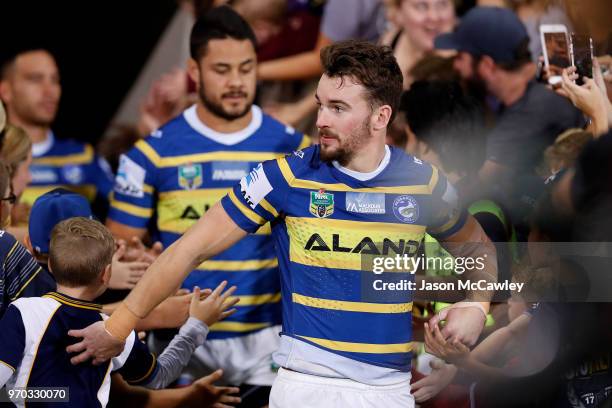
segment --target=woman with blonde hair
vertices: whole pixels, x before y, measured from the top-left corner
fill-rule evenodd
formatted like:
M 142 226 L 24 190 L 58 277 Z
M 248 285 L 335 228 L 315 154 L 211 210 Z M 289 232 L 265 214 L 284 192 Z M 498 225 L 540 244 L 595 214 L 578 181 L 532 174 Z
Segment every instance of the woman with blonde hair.
M 32 144 L 30 139 L 25 130 L 7 123 L 3 132 L 3 136 L 0 140 L 0 162 L 5 165 L 8 171 L 12 187 L 12 191 L 18 200 L 32 179 L 29 168 L 32 161 Z M 13 207 L 11 215 L 11 226 L 26 226 L 29 213 L 29 205 L 16 203 Z M 23 239 L 25 232 L 25 228 L 10 228 L 10 230 L 19 240 Z

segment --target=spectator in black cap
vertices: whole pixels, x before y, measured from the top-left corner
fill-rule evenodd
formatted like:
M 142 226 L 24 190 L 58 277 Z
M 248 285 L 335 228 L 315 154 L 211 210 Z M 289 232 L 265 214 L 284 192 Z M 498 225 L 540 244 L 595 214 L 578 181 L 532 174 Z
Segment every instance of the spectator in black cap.
M 529 39 L 526 29 L 516 15 L 511 10 L 494 7 L 476 7 L 466 14 L 454 32 L 436 37 L 435 47 L 439 49 L 453 49 L 458 51 L 454 66 L 464 80 L 481 84 L 489 96 L 494 97 L 499 104 L 494 125 L 487 136 L 486 160 L 479 172 L 481 187 L 498 190 L 503 194 L 501 198 L 510 210 L 518 210 L 517 218 L 521 217 L 522 200 L 528 187 L 518 180 L 530 180 L 545 148 L 554 142 L 556 136 L 571 127 L 579 127 L 584 124 L 584 118 L 568 101 L 534 81 L 535 68 L 529 50 Z

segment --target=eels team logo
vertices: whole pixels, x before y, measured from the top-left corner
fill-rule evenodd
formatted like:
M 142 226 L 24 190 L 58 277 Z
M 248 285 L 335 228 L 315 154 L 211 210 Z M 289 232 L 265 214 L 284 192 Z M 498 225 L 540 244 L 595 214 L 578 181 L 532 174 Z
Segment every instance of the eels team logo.
M 403 195 L 396 198 L 393 203 L 393 211 L 396 218 L 402 222 L 405 223 L 411 224 L 416 222 L 418 218 L 419 214 L 419 207 L 417 201 L 411 196 L 407 195 Z
M 325 193 L 323 189 L 322 189 L 317 192 L 313 191 L 310 192 L 310 205 L 309 209 L 311 214 L 318 218 L 324 218 L 328 217 L 332 215 L 334 211 L 334 195 L 331 193 Z
M 178 167 L 178 182 L 181 187 L 187 190 L 192 190 L 197 188 L 201 186 L 203 182 L 202 171 L 202 167 L 199 163 L 195 165 L 191 164 L 186 165 Z

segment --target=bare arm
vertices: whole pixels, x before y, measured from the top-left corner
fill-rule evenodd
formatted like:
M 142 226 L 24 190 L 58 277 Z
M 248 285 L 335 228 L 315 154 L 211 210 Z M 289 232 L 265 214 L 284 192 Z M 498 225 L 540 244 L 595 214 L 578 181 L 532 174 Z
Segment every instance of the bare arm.
M 72 364 L 79 364 L 95 356 L 94 364 L 99 364 L 119 354 L 124 346 L 125 340 L 141 319 L 146 316 L 165 299 L 175 292 L 188 273 L 204 261 L 229 247 L 244 237 L 246 233 L 235 224 L 227 214 L 219 202 L 217 203 L 177 241 L 162 253 L 150 267 L 147 272 L 128 296 L 107 321 L 95 323 L 81 330 L 72 330 L 67 333 L 71 336 L 83 339 L 81 341 L 67 347 L 67 353 L 81 353 L 71 359 Z
M 113 235 L 114 237 L 125 240 L 127 242 L 131 241 L 133 237 L 137 237 L 141 239 L 145 236 L 147 230 L 143 228 L 137 228 L 131 227 L 121 223 L 114 221 L 110 219 L 106 219 L 106 226 Z
M 133 322 L 148 315 L 157 305 L 174 293 L 189 273 L 207 259 L 223 251 L 247 235 L 227 214 L 219 202 L 195 224 L 178 240 L 163 252 L 151 266 L 141 280 L 124 301 L 125 308 L 121 307 L 106 321 L 106 327 L 109 332 L 119 338 L 126 338 L 129 333 L 123 329 L 128 321 Z M 134 328 L 134 324 L 130 324 L 130 331 Z

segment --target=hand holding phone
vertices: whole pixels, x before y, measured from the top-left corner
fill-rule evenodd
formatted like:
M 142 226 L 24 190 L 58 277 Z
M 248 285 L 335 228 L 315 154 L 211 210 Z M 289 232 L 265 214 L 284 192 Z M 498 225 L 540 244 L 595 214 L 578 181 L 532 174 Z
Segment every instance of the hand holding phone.
M 584 84 L 583 77 L 593 78 L 593 45 L 592 38 L 588 37 L 588 36 L 572 33 L 570 51 L 572 66 L 575 66 L 578 76 L 576 82 L 579 86 Z
M 552 85 L 560 85 L 561 81 L 561 74 L 563 70 L 571 65 L 569 48 L 568 31 L 566 26 L 561 24 L 544 24 L 540 26 L 541 38 L 545 69 L 548 74 L 548 82 Z

